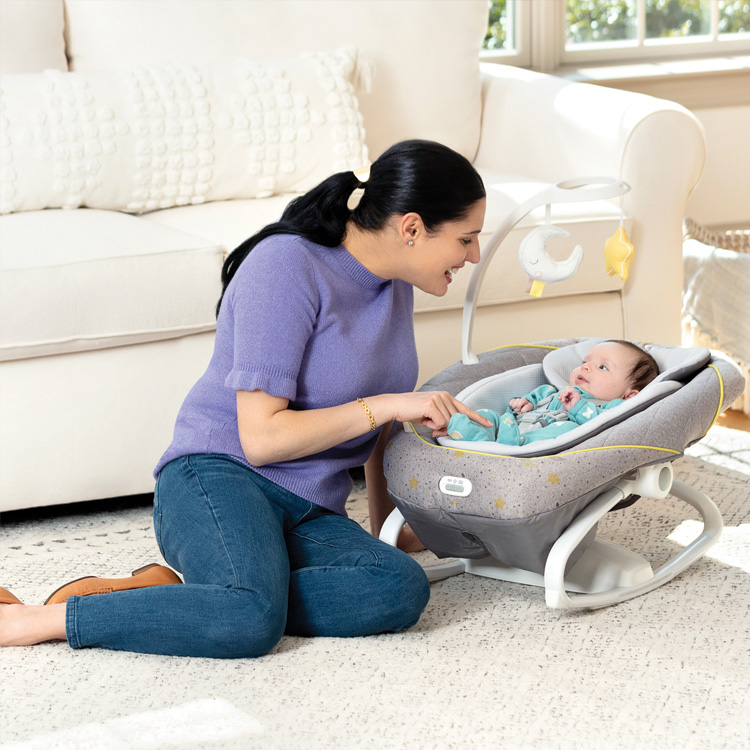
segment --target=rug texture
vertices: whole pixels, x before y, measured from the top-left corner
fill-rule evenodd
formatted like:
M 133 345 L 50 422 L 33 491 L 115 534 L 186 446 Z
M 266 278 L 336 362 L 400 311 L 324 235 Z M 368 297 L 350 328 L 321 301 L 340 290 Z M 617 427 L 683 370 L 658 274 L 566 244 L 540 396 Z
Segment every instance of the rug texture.
M 231 661 L 143 655 L 92 649 L 73 651 L 63 642 L 0 651 L 0 749 L 5 750 L 160 750 L 203 748 L 274 749 L 524 748 L 565 750 L 575 748 L 745 749 L 750 746 L 750 639 L 750 434 L 715 426 L 705 439 L 675 463 L 675 476 L 709 495 L 722 511 L 726 528 L 720 542 L 679 577 L 651 593 L 614 607 L 588 612 L 561 612 L 546 608 L 542 589 L 465 575 L 433 584 L 431 602 L 418 625 L 406 633 L 354 639 L 308 639 L 285 637 L 271 654 L 258 659 Z M 62 582 L 85 575 L 122 575 L 159 557 L 152 533 L 150 506 L 144 503 L 2 515 L 0 531 L 0 583 L 28 603 L 40 603 Z M 599 527 L 600 535 L 638 550 L 657 566 L 691 540 L 702 527 L 695 512 L 672 497 L 662 501 L 643 500 L 627 509 L 609 514 Z M 368 510 L 360 483 L 347 504 L 351 516 L 366 526 Z

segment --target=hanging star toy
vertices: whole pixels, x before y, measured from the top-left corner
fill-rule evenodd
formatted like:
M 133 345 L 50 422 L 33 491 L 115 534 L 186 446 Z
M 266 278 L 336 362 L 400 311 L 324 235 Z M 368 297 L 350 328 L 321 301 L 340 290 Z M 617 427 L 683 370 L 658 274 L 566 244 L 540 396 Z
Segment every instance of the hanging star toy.
M 606 270 L 609 276 L 619 275 L 623 282 L 627 280 L 634 253 L 634 246 L 630 241 L 624 227 L 620 225 L 613 236 L 609 238 L 605 244 L 605 262 Z

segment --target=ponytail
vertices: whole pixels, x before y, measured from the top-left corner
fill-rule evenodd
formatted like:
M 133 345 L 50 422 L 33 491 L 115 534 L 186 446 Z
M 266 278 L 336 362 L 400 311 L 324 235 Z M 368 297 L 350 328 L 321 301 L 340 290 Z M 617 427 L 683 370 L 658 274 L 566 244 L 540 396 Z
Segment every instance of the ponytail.
M 239 245 L 225 260 L 221 273 L 222 291 L 216 310 L 218 316 L 224 294 L 236 271 L 252 249 L 263 240 L 276 234 L 297 235 L 323 246 L 336 247 L 343 242 L 349 220 L 363 231 L 376 232 L 384 228 L 391 216 L 414 212 L 420 215 L 427 232 L 437 231 L 443 223 L 464 219 L 475 203 L 486 195 L 481 178 L 466 158 L 442 144 L 420 140 L 398 142 L 381 155 L 371 166 L 369 179 L 363 185 L 352 171 L 332 175 L 310 191 L 289 203 L 278 222 L 270 224 Z M 352 210 L 347 206 L 349 199 L 356 188 L 365 188 L 358 205 Z
M 329 247 L 337 247 L 344 240 L 346 225 L 351 215 L 346 203 L 349 197 L 360 182 L 352 172 L 342 172 L 331 176 L 307 193 L 291 201 L 284 210 L 279 221 L 268 225 L 242 243 L 226 258 L 221 271 L 222 292 L 216 308 L 217 317 L 227 288 L 239 267 L 253 248 L 266 238 L 278 234 L 294 235 L 303 237 L 317 244 Z

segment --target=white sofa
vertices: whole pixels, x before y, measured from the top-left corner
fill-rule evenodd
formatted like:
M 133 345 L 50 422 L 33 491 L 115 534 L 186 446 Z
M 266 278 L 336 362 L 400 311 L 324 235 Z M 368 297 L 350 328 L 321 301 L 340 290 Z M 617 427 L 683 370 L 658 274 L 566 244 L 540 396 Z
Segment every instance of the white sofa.
M 558 241 L 561 256 L 579 242 L 586 253 L 579 273 L 531 298 L 516 256 L 521 237 L 544 219 L 543 210 L 534 212 L 508 236 L 484 282 L 475 331 L 475 350 L 557 337 L 601 335 L 673 343 L 680 340 L 681 224 L 685 202 L 703 170 L 704 142 L 698 122 L 682 107 L 659 100 L 478 61 L 486 24 L 487 0 L 277 0 L 2 0 L 0 7 L 0 251 L 0 511 L 149 492 L 152 467 L 168 443 L 177 407 L 210 358 L 221 264 L 227 252 L 264 224 L 275 219 L 292 196 L 335 170 L 357 166 L 400 139 L 416 137 L 441 141 L 470 157 L 485 178 L 489 199 L 483 242 L 512 208 L 547 183 L 578 176 L 608 175 L 625 179 L 632 187 L 623 204 L 636 254 L 627 283 L 605 273 L 603 244 L 617 227 L 621 209 L 616 201 L 554 206 L 553 223 L 572 230 L 571 245 Z M 461 310 L 469 272 L 462 272 L 443 299 L 417 294 L 415 319 L 422 381 L 460 357 Z

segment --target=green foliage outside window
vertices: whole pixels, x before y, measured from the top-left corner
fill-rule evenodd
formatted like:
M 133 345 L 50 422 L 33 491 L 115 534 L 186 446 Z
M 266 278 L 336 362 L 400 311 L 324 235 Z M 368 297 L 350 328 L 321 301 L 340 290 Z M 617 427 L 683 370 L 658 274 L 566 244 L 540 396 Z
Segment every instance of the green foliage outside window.
M 569 44 L 630 40 L 636 38 L 635 15 L 635 0 L 567 0 L 566 16 L 567 24 L 567 40 Z
M 636 0 L 566 0 L 567 41 L 569 45 L 595 42 L 602 43 L 636 39 Z M 711 0 L 646 0 L 646 39 L 707 35 L 711 33 L 710 10 Z M 488 25 L 483 47 L 488 50 L 503 50 L 512 46 L 508 0 L 488 0 Z M 750 0 L 719 0 L 719 34 L 750 33 Z
M 507 11 L 507 0 L 488 0 L 489 10 L 488 23 L 488 27 L 483 44 L 483 48 L 489 50 L 500 50 L 507 49 L 511 35 L 508 26 L 509 21 Z
M 728 0 L 719 3 L 719 33 L 750 33 L 750 0 Z
M 616 41 L 633 39 L 637 37 L 635 24 L 636 0 L 566 0 L 567 34 L 569 44 Z M 645 0 L 646 20 L 645 37 L 649 39 L 711 35 L 711 0 Z M 750 32 L 750 0 L 720 0 L 719 5 L 719 34 Z
M 706 0 L 647 0 L 646 7 L 646 39 L 706 35 L 711 34 L 710 3 Z

